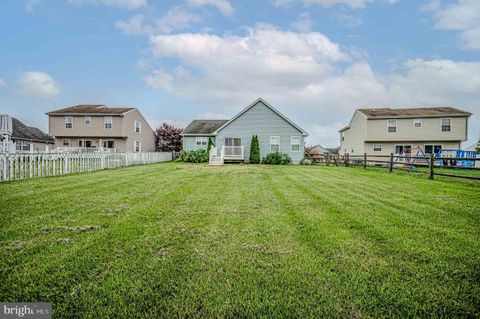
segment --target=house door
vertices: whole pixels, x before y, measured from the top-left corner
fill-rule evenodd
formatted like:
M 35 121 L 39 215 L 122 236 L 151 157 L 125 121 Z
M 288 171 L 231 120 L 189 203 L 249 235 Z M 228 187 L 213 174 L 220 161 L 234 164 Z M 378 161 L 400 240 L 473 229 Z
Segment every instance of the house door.
M 113 149 L 114 147 L 114 141 L 112 140 L 102 140 L 102 147 L 105 148 Z

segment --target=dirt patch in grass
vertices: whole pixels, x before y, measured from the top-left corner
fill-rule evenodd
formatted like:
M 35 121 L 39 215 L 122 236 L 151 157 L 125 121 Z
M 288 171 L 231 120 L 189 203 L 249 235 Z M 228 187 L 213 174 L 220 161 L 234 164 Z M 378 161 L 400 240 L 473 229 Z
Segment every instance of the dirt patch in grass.
M 70 227 L 66 226 L 52 227 L 46 227 L 41 229 L 45 232 L 70 232 L 74 233 L 83 232 L 96 231 L 100 230 L 100 226 L 92 226 L 88 225 L 86 226 L 78 226 Z

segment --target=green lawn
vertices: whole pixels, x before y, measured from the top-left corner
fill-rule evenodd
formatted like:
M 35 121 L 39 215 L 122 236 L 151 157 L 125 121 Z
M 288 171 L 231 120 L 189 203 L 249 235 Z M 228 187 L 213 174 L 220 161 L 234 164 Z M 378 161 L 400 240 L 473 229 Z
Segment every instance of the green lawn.
M 4 183 L 0 184 L 0 301 L 52 301 L 55 317 L 117 318 L 192 317 L 351 317 L 480 317 L 480 182 L 440 178 L 430 182 L 425 176 L 398 172 L 390 175 L 386 170 L 336 167 L 227 165 L 223 167 L 169 163 L 163 163 L 68 176 Z

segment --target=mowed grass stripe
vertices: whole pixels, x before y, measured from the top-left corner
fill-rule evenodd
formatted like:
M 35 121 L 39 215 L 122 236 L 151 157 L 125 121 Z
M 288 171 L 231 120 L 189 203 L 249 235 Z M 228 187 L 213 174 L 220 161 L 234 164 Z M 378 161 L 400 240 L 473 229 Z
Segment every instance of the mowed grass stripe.
M 412 316 L 456 317 L 479 316 L 479 280 L 479 218 L 475 212 L 480 210 L 478 184 L 443 180 L 430 181 L 406 174 L 359 168 L 244 165 L 209 166 L 164 163 L 101 172 L 0 184 L 1 199 L 8 202 L 0 210 L 3 217 L 0 259 L 2 282 L 0 292 L 2 300 L 31 300 L 54 301 L 55 316 L 92 318 L 213 317 L 401 317 Z M 78 227 L 86 225 L 100 226 L 94 230 L 73 232 L 67 229 L 60 231 L 55 227 Z M 28 184 L 28 196 L 17 193 Z M 71 197 L 67 207 L 61 203 Z

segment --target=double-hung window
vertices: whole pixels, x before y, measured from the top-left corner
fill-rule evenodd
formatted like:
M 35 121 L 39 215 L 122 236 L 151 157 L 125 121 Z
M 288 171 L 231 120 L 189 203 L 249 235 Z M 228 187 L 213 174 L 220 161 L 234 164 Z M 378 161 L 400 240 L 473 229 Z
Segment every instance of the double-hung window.
M 382 144 L 373 144 L 373 151 L 376 152 L 381 152 L 382 150 Z
M 70 139 L 63 139 L 62 141 L 62 145 L 65 146 L 70 146 Z
M 395 133 L 397 130 L 397 121 L 395 120 L 388 120 L 387 129 L 388 129 L 388 133 Z
M 451 118 L 442 118 L 441 121 L 441 131 L 444 132 L 449 132 L 451 131 L 452 121 L 451 123 Z
M 134 152 L 140 152 L 141 150 L 141 142 L 136 140 L 134 142 Z
M 65 116 L 65 127 L 68 129 L 72 129 L 73 127 L 73 117 L 71 116 Z
M 292 136 L 291 139 L 291 151 L 294 152 L 300 152 L 300 137 L 298 136 Z
M 273 152 L 278 152 L 280 149 L 280 137 L 278 136 L 271 136 L 270 139 L 270 151 Z
M 135 121 L 134 124 L 134 132 L 139 133 L 141 133 L 141 122 L 137 121 Z
M 196 145 L 199 146 L 206 146 L 208 143 L 208 137 L 196 137 Z
M 91 124 L 92 118 L 91 120 L 91 116 L 85 116 L 84 119 L 84 123 L 87 124 Z
M 416 128 L 421 128 L 422 126 L 422 119 L 414 119 L 413 122 L 413 127 Z
M 107 129 L 112 129 L 112 117 L 110 116 L 105 116 L 104 119 L 104 128 Z

